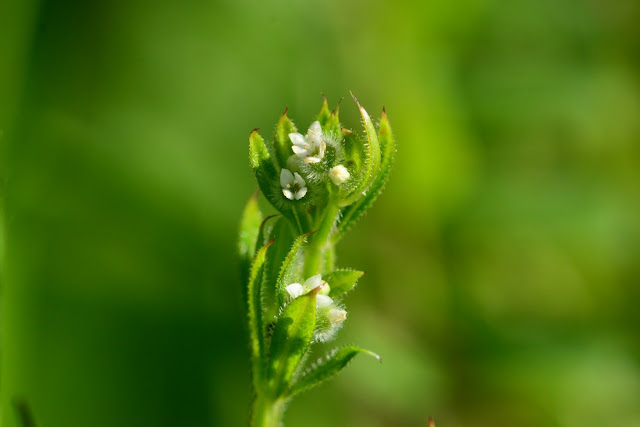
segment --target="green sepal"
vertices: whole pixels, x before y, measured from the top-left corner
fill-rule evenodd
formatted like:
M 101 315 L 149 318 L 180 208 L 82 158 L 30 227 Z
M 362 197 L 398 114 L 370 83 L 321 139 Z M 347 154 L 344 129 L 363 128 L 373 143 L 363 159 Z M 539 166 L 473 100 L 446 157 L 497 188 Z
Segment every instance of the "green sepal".
M 285 288 L 288 285 L 297 281 L 301 281 L 304 279 L 301 276 L 302 272 L 304 257 L 303 245 L 307 242 L 307 238 L 314 233 L 307 233 L 295 239 L 282 263 L 278 277 L 276 289 L 278 305 L 280 307 L 284 306 L 287 295 Z
M 274 163 L 274 160 L 263 138 L 257 132 L 255 128 L 250 135 L 250 162 L 253 169 L 261 191 L 265 197 L 276 209 L 281 210 L 282 205 L 281 200 L 283 196 L 281 192 L 279 174 Z
M 265 369 L 263 362 L 266 357 L 262 308 L 261 297 L 261 281 L 268 248 L 274 242 L 272 241 L 265 245 L 257 252 L 252 265 L 247 286 L 247 308 L 248 326 L 250 338 L 250 343 L 251 359 L 254 384 L 255 389 L 259 390 L 264 379 Z
M 318 359 L 307 371 L 300 374 L 292 386 L 286 391 L 285 395 L 287 398 L 309 389 L 333 377 L 345 367 L 356 356 L 361 353 L 367 354 L 375 358 L 380 361 L 380 356 L 370 351 L 354 346 L 345 346 L 334 350 L 323 358 Z
M 336 270 L 328 274 L 324 279 L 329 283 L 331 290 L 329 295 L 333 298 L 337 298 L 347 293 L 353 289 L 358 281 L 366 272 L 361 271 L 343 269 L 345 270 Z
M 277 161 L 280 167 L 290 169 L 287 165 L 287 159 L 294 154 L 292 150 L 292 142 L 290 141 L 289 134 L 297 132 L 297 129 L 291 120 L 287 117 L 288 107 L 278 121 L 274 137 Z
M 316 321 L 316 296 L 322 285 L 310 292 L 295 299 L 285 307 L 276 322 L 271 342 L 268 366 L 268 375 L 271 393 L 278 398 L 290 384 L 292 377 L 308 348 L 314 332 Z
M 339 119 L 339 109 L 342 98 L 341 98 L 336 107 L 336 109 L 330 112 L 330 115 L 326 122 L 323 126 L 323 131 L 331 135 L 337 136 L 340 140 L 342 135 L 341 132 L 341 127 Z
M 392 168 L 395 161 L 396 151 L 396 146 L 394 138 L 385 110 L 383 108 L 379 129 L 379 135 L 378 137 L 381 149 L 381 156 L 380 171 L 364 196 L 351 205 L 343 209 L 340 222 L 333 237 L 334 244 L 340 239 L 348 229 L 352 227 L 363 215 L 367 210 L 373 204 L 384 188 L 388 180 Z
M 320 124 L 324 129 L 325 123 L 326 125 L 331 115 L 331 112 L 328 106 L 327 98 L 323 95 L 323 103 L 321 109 L 316 118 L 317 122 L 318 120 Z
M 358 178 L 358 185 L 351 191 L 349 195 L 340 202 L 340 206 L 347 206 L 353 203 L 361 197 L 367 190 L 378 174 L 381 157 L 379 140 L 372 121 L 370 117 L 366 111 L 352 94 L 352 96 L 359 109 L 365 131 L 365 138 L 363 142 L 365 156 L 362 168 Z
M 240 262 L 242 284 L 246 283 L 248 279 L 252 260 L 255 255 L 256 247 L 256 243 L 258 240 L 263 216 L 258 204 L 258 190 L 248 200 L 243 212 L 240 223 L 238 239 L 238 251 Z

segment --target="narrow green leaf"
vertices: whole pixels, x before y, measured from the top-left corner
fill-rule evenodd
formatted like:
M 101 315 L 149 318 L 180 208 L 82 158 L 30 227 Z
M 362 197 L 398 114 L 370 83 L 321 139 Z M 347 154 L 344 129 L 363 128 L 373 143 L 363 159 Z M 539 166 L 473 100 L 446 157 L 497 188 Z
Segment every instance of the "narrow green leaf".
M 264 376 L 265 345 L 264 336 L 263 315 L 261 307 L 261 282 L 266 255 L 268 248 L 274 242 L 272 241 L 265 245 L 258 251 L 252 264 L 247 287 L 247 306 L 248 326 L 250 338 L 251 359 L 253 371 L 254 385 L 257 391 L 260 389 Z
M 295 239 L 290 223 L 285 218 L 279 217 L 270 231 L 268 239 L 274 239 L 274 244 L 270 247 L 265 264 L 262 283 L 262 289 L 261 300 L 265 317 L 265 323 L 270 322 L 278 313 L 279 308 L 282 306 L 278 297 L 278 279 L 282 265 Z
M 255 128 L 250 135 L 250 147 L 249 151 L 250 157 L 250 162 L 253 169 L 261 191 L 269 202 L 277 209 L 282 204 L 278 201 L 281 197 L 281 192 L 278 172 L 275 166 L 271 155 L 267 147 L 263 138 L 257 132 Z
M 332 238 L 336 243 L 344 234 L 349 229 L 359 220 L 382 192 L 388 180 L 392 168 L 395 161 L 396 151 L 396 146 L 388 119 L 385 110 L 383 110 L 379 128 L 379 140 L 381 148 L 381 158 L 380 171 L 365 195 L 354 203 L 343 210 L 337 231 Z
M 269 358 L 268 376 L 274 397 L 279 397 L 288 386 L 295 371 L 307 350 L 314 333 L 316 318 L 316 295 L 322 286 L 319 287 L 305 295 L 296 298 L 284 308 L 276 323 L 271 343 Z
M 364 142 L 364 147 L 365 157 L 359 183 L 351 192 L 349 196 L 342 200 L 340 206 L 347 206 L 353 203 L 361 197 L 367 190 L 377 175 L 379 170 L 381 157 L 380 148 L 380 143 L 373 124 L 370 117 L 364 108 L 359 103 L 353 94 L 351 95 L 358 106 L 365 130 L 365 134 L 366 138 Z
M 298 280 L 302 280 L 301 274 L 302 274 L 304 256 L 303 245 L 306 243 L 307 239 L 312 233 L 307 233 L 297 238 L 293 243 L 281 266 L 277 281 L 277 291 L 276 289 L 278 303 L 281 308 L 284 304 L 287 294 L 285 290 L 286 286 Z
M 301 392 L 309 389 L 333 377 L 345 367 L 357 354 L 364 353 L 370 355 L 380 361 L 380 357 L 376 354 L 370 351 L 354 346 L 346 346 L 334 350 L 323 358 L 318 359 L 307 371 L 302 373 L 296 380 L 292 386 L 285 394 L 286 397 L 290 397 Z
M 291 120 L 287 116 L 288 109 L 287 108 L 280 118 L 277 125 L 274 137 L 275 145 L 275 150 L 277 154 L 277 160 L 280 168 L 288 168 L 287 164 L 287 160 L 293 153 L 292 148 L 292 142 L 290 141 L 289 134 L 297 132 L 297 129 Z
M 324 278 L 328 283 L 330 287 L 330 296 L 333 298 L 337 298 L 352 290 L 355 286 L 359 278 L 363 276 L 366 272 L 354 270 L 335 270 L 329 274 Z
M 249 199 L 244 209 L 241 219 L 238 240 L 238 252 L 240 261 L 242 284 L 246 283 L 249 276 L 249 272 L 252 260 L 255 254 L 259 233 L 262 221 L 262 213 L 258 205 L 258 190 Z

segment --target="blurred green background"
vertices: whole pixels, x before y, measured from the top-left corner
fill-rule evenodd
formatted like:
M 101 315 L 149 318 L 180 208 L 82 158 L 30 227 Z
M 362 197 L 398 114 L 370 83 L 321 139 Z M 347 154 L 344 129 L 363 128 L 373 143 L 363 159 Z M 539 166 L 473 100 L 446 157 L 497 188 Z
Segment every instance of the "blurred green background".
M 248 133 L 257 126 L 268 136 L 286 105 L 299 127 L 307 128 L 326 93 L 332 104 L 352 90 L 373 116 L 385 105 L 399 145 L 398 161 L 387 192 L 339 248 L 339 264 L 369 271 L 347 302 L 350 315 L 337 343 L 356 343 L 381 353 L 384 363 L 359 358 L 337 379 L 291 403 L 285 422 L 289 426 L 424 426 L 430 414 L 439 426 L 606 426 L 640 426 L 640 82 L 640 4 L 635 0 L 445 1 L 179 1 L 121 0 L 112 2 L 4 0 L 0 4 L 0 178 L 3 226 L 1 236 L 1 426 L 18 426 L 16 403 L 27 404 L 40 427 L 113 426 L 246 426 L 250 392 L 240 293 L 234 250 L 239 213 L 256 185 L 248 164 Z M 343 124 L 357 129 L 360 122 L 349 98 L 342 107 Z

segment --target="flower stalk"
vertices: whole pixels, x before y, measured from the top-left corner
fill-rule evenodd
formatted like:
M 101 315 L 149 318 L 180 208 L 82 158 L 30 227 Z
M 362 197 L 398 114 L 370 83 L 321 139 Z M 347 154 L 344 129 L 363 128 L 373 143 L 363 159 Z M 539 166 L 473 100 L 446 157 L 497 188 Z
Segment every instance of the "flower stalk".
M 278 122 L 273 140 L 266 140 L 255 130 L 250 133 L 250 161 L 261 191 L 251 196 L 243 215 L 238 246 L 242 268 L 254 394 L 250 424 L 255 427 L 281 427 L 286 405 L 294 396 L 334 376 L 358 354 L 365 353 L 380 359 L 376 354 L 355 346 L 338 347 L 315 363 L 309 364 L 306 357 L 314 343 L 331 341 L 349 316 L 344 304 L 344 298 L 354 287 L 365 272 L 349 269 L 335 269 L 335 244 L 363 215 L 384 188 L 395 157 L 395 142 L 384 110 L 377 129 L 368 114 L 355 98 L 364 126 L 364 134 L 360 136 L 341 126 L 337 109 L 330 111 L 325 98 L 320 112 L 305 134 L 299 133 L 285 111 Z M 264 217 L 259 207 L 260 193 L 278 213 Z

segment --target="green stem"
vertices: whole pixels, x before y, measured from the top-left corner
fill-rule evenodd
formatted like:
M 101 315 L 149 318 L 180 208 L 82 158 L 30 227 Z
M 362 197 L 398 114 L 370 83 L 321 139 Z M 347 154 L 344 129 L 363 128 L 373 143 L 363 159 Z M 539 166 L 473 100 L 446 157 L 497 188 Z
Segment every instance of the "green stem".
M 333 228 L 339 209 L 338 204 L 331 201 L 323 213 L 323 217 L 315 234 L 311 236 L 305 259 L 304 274 L 307 278 L 316 274 L 322 273 L 322 264 L 324 255 L 329 243 L 329 237 Z
M 273 399 L 263 396 L 257 396 L 254 401 L 251 421 L 250 426 L 253 427 L 280 427 L 282 424 L 282 418 L 284 414 L 285 404 L 284 400 Z

